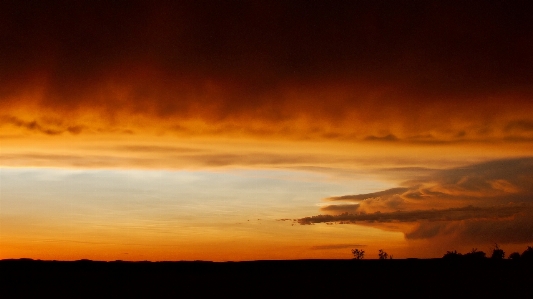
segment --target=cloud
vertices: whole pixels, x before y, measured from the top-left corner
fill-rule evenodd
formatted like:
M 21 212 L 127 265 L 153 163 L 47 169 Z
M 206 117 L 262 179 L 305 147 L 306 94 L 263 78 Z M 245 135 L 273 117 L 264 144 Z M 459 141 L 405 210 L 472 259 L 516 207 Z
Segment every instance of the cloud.
M 383 223 L 406 222 L 416 224 L 415 229 L 403 231 L 407 239 L 427 239 L 441 237 L 453 238 L 464 241 L 507 242 L 516 243 L 533 241 L 533 158 L 525 158 L 497 160 L 461 167 L 431 172 L 424 177 L 402 183 L 404 187 L 394 188 L 374 193 L 331 197 L 324 199 L 330 202 L 343 201 L 347 204 L 335 204 L 323 206 L 321 210 L 324 214 L 298 219 L 299 224 L 330 223 L 364 223 L 368 225 Z
M 343 204 L 341 205 L 329 205 L 321 207 L 321 211 L 325 212 L 329 214 L 349 213 L 353 213 L 356 212 L 359 207 L 359 204 Z
M 470 206 L 459 208 L 455 208 L 436 210 L 424 210 L 402 211 L 384 213 L 378 212 L 367 214 L 368 213 L 351 214 L 347 213 L 336 215 L 320 215 L 298 219 L 299 224 L 307 224 L 331 222 L 342 222 L 357 223 L 358 221 L 365 222 L 404 222 L 431 221 L 453 221 L 475 219 L 498 219 L 511 217 L 531 208 L 531 207 L 523 205 L 513 205 L 511 206 L 505 206 L 487 207 L 483 208 Z
M 125 145 L 127 146 L 105 147 L 84 146 L 80 148 L 71 148 L 68 154 L 43 151 L 3 152 L 0 156 L 1 165 L 12 166 L 48 166 L 52 165 L 62 167 L 115 168 L 131 168 L 172 169 L 240 167 L 260 167 L 298 169 L 299 165 L 326 163 L 330 161 L 338 163 L 337 159 L 310 154 L 305 155 L 289 154 L 282 152 L 274 153 L 242 150 L 230 153 L 214 149 L 169 147 L 165 146 L 139 146 Z
M 503 213 L 496 213 L 493 217 L 464 219 L 460 221 L 421 221 L 413 230 L 406 232 L 405 237 L 409 240 L 439 238 L 451 238 L 463 243 L 527 243 L 533 241 L 533 208 L 530 206 L 523 206 L 520 211 L 516 212 L 511 216 L 512 211 L 503 211 Z
M 382 191 L 371 193 L 366 194 L 350 195 L 331 197 L 327 198 L 327 200 L 334 201 L 359 201 L 366 200 L 371 198 L 375 198 L 400 194 L 410 189 L 407 188 L 394 188 L 383 191 Z
M 392 134 L 387 134 L 389 135 L 382 136 L 380 137 L 372 135 L 365 137 L 365 140 L 372 141 L 396 141 L 400 140 L 396 136 Z
M 193 1 L 163 1 L 101 2 L 79 1 L 75 4 L 49 5 L 24 5 L 15 1 L 2 5 L 3 42 L 0 52 L 3 62 L 0 71 L 0 101 L 2 111 L 23 119 L 29 114 L 38 122 L 26 121 L 25 128 L 50 135 L 66 132 L 83 133 L 83 127 L 49 128 L 38 119 L 51 113 L 80 125 L 112 128 L 118 125 L 131 125 L 134 129 L 170 132 L 175 127 L 186 128 L 192 135 L 271 136 L 280 138 L 373 141 L 401 141 L 432 144 L 461 140 L 500 139 L 518 128 L 527 129 L 533 114 L 531 60 L 530 23 L 531 7 L 524 4 L 507 4 L 503 10 L 497 3 L 417 3 L 406 5 L 381 2 L 343 2 L 316 4 L 306 1 L 197 4 Z M 488 123 L 495 133 L 488 136 L 478 134 Z
M 327 245 L 319 245 L 311 247 L 312 250 L 332 250 L 349 248 L 362 247 L 364 247 L 368 245 L 354 244 L 329 244 Z
M 4 115 L 0 117 L 0 125 L 10 125 L 25 129 L 29 131 L 37 132 L 42 133 L 48 135 L 59 135 L 65 132 L 68 132 L 75 135 L 79 134 L 83 131 L 84 127 L 79 125 L 62 127 L 54 126 L 45 126 L 35 120 L 31 121 L 25 121 L 21 119 L 14 116 Z
M 206 150 L 196 148 L 180 147 L 166 146 L 132 145 L 124 145 L 120 146 L 117 146 L 113 148 L 119 151 L 131 152 L 152 153 L 158 154 L 173 153 L 181 153 L 179 154 L 188 153 L 194 153 L 203 152 Z
M 504 130 L 508 132 L 516 131 L 519 132 L 533 132 L 533 121 L 527 120 L 518 120 L 510 122 L 505 126 Z

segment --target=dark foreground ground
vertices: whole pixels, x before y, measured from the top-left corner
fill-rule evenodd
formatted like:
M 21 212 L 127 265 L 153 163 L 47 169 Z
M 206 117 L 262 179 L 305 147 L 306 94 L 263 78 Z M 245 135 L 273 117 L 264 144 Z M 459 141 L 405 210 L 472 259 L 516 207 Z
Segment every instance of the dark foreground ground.
M 373 298 L 381 297 L 396 298 L 404 295 L 420 298 L 533 298 L 533 264 L 507 260 L 485 260 L 459 261 L 438 259 L 424 260 L 409 259 L 405 260 L 311 260 L 232 262 L 221 263 L 205 262 L 94 262 L 88 261 L 66 262 L 19 260 L 0 260 L 0 298 L 41 298 L 45 297 L 128 298 L 134 297 L 151 298 L 163 297 L 184 298 L 242 297 L 251 298 Z

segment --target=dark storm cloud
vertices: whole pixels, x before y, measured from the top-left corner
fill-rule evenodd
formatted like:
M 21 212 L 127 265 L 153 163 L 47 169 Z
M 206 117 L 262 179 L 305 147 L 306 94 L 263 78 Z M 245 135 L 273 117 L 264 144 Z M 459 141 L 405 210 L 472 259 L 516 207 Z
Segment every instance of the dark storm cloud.
M 497 160 L 456 168 L 431 172 L 424 177 L 402 183 L 405 188 L 395 188 L 375 193 L 332 197 L 325 199 L 329 201 L 345 201 L 349 204 L 333 204 L 322 207 L 321 211 L 328 214 L 297 219 L 300 224 L 326 223 L 374 223 L 407 222 L 418 224 L 414 230 L 404 232 L 407 239 L 420 239 L 446 236 L 460 239 L 496 242 L 528 242 L 533 240 L 533 158 L 518 158 L 514 159 Z
M 462 221 L 423 221 L 411 231 L 405 233 L 406 239 L 425 239 L 437 237 L 451 237 L 463 242 L 480 243 L 478 242 L 524 243 L 533 241 L 533 208 L 530 206 L 522 208 L 510 218 L 479 218 L 465 219 Z
M 421 98 L 425 101 L 435 101 L 447 95 L 484 95 L 510 90 L 531 91 L 533 58 L 533 24 L 530 19 L 533 12 L 533 4 L 528 1 L 497 2 L 493 1 L 345 1 L 341 2 L 289 1 L 63 1 L 3 1 L 0 7 L 0 57 L 1 99 L 14 106 L 6 99 L 36 85 L 43 85 L 42 104 L 64 110 L 86 107 L 98 107 L 110 113 L 119 108 L 124 109 L 124 103 L 102 95 L 111 86 L 128 87 L 127 110 L 152 114 L 159 117 L 189 115 L 201 107 L 205 117 L 218 119 L 251 114 L 275 121 L 293 116 L 283 110 L 295 106 L 279 95 L 284 88 L 334 84 L 363 86 L 367 89 L 326 109 L 321 106 L 321 113 L 333 119 L 346 110 L 339 107 L 357 108 L 364 97 L 376 89 L 392 87 L 395 93 L 403 98 L 414 98 L 403 103 L 395 103 L 388 99 L 377 99 L 368 105 L 390 105 L 416 110 Z M 459 110 L 463 102 L 459 101 L 454 104 Z
M 472 203 L 487 202 L 502 202 L 515 201 L 520 202 L 533 200 L 530 196 L 533 195 L 533 158 L 522 158 L 498 160 L 492 161 L 461 167 L 437 171 L 419 179 L 411 180 L 403 183 L 407 189 L 380 196 L 382 200 L 396 196 L 407 202 L 415 204 L 425 204 L 440 200 L 452 200 Z
M 418 188 L 418 192 L 414 192 L 409 195 L 419 194 L 423 194 L 424 191 L 433 192 L 448 196 L 454 196 L 458 198 L 485 198 L 488 196 L 516 196 L 533 194 L 533 158 L 525 158 L 507 159 L 491 161 L 468 166 L 445 170 L 436 173 L 425 180 L 415 180 L 405 183 L 413 185 L 422 185 L 432 179 L 436 185 L 426 188 L 422 187 Z

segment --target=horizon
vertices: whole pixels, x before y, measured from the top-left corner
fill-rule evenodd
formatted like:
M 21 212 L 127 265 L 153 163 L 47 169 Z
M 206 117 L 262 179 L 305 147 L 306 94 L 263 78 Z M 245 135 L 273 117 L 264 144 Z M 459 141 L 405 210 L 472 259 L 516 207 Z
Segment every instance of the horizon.
M 489 253 L 497 243 L 506 253 L 521 252 L 533 243 L 533 21 L 533 4 L 515 1 L 505 3 L 425 1 L 396 2 L 382 1 L 321 2 L 219 1 L 148 1 L 19 3 L 10 1 L 0 4 L 0 185 L 0 259 L 90 260 L 187 260 L 232 261 L 312 259 L 352 259 L 351 249 L 364 248 L 368 259 L 378 258 L 379 248 L 398 258 L 440 258 L 448 251 L 468 252 L 474 248 Z
M 369 259 L 364 257 L 365 251 L 362 255 L 356 256 L 352 249 L 353 258 L 339 259 L 312 258 L 304 259 L 275 259 L 253 260 L 239 260 L 235 261 L 231 260 L 223 261 L 201 260 L 123 260 L 119 259 L 115 260 L 93 260 L 89 259 L 67 260 L 47 260 L 27 258 L 14 258 L 0 259 L 0 261 L 27 261 L 50 262 L 147 262 L 151 263 L 164 262 L 197 262 L 220 263 L 251 262 L 265 262 L 272 261 L 272 262 L 287 261 L 360 261 L 407 260 L 441 260 L 464 261 L 495 260 L 494 261 L 508 260 L 519 261 L 527 263 L 531 263 L 532 257 L 533 247 L 529 246 L 521 253 L 517 251 L 509 253 L 502 249 L 496 243 L 490 256 L 486 252 L 478 250 L 474 248 L 470 251 L 463 254 L 455 250 L 446 252 L 442 257 L 420 258 L 415 257 L 399 258 L 394 258 L 392 254 L 390 256 L 385 250 L 379 249 L 378 257 Z

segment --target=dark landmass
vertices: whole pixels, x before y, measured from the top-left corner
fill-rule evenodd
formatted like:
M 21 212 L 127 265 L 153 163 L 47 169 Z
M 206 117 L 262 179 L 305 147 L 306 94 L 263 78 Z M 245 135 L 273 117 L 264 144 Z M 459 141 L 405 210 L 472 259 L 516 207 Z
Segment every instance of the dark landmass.
M 1 285 L 0 298 L 40 298 L 45 296 L 78 298 L 83 297 L 97 298 L 106 297 L 128 298 L 135 297 L 153 298 L 162 297 L 195 297 L 218 296 L 225 297 L 245 296 L 249 298 L 281 297 L 306 298 L 366 297 L 373 298 L 392 295 L 431 298 L 438 297 L 457 298 L 533 298 L 533 263 L 513 260 L 473 259 L 408 259 L 386 260 L 285 260 L 281 261 L 215 262 L 196 261 L 192 262 L 104 262 L 84 260 L 72 262 L 21 259 L 0 261 Z

